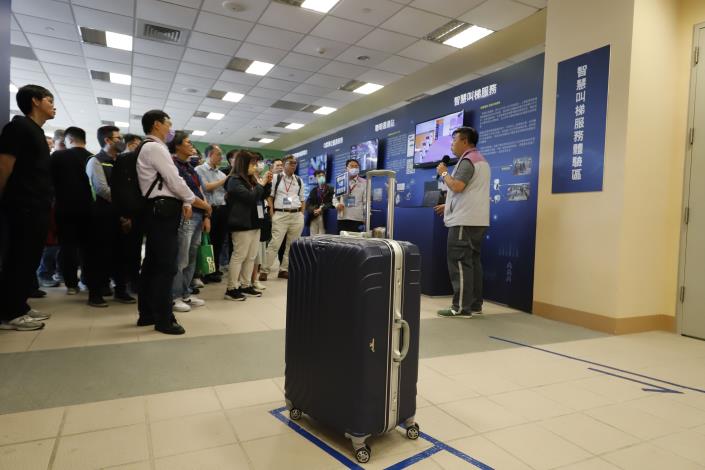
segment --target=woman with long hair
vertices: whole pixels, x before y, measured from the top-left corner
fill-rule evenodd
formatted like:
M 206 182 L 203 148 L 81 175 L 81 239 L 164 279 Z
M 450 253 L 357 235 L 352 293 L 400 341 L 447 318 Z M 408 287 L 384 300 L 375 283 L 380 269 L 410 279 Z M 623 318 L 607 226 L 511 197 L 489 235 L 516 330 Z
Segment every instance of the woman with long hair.
M 226 198 L 229 209 L 228 223 L 231 234 L 234 250 L 230 259 L 227 289 L 225 295 L 225 300 L 245 300 L 245 295 L 261 297 L 262 293 L 254 288 L 251 284 L 251 276 L 260 241 L 260 227 L 264 216 L 263 201 L 271 190 L 272 173 L 268 172 L 263 179 L 264 186 L 259 183 L 256 176 L 257 172 L 257 156 L 248 151 L 240 150 L 234 155 L 232 167 L 226 185 L 227 194 Z

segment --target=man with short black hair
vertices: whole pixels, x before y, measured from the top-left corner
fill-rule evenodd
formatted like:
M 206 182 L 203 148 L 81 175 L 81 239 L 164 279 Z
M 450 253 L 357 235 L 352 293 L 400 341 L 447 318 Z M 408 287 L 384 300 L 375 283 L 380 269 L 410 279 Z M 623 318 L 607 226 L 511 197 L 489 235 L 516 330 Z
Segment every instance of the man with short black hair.
M 145 214 L 146 253 L 141 274 L 138 308 L 139 312 L 138 326 L 155 325 L 155 330 L 166 334 L 177 335 L 184 334 L 185 330 L 178 323 L 173 313 L 172 285 L 177 269 L 178 243 L 178 228 L 182 217 L 187 220 L 191 217 L 195 196 L 178 172 L 166 144 L 172 141 L 175 133 L 172 129 L 171 118 L 162 110 L 151 110 L 142 115 L 142 125 L 147 141 L 142 147 L 137 159 L 137 171 L 141 192 L 147 199 Z
M 346 193 L 333 199 L 333 205 L 338 209 L 338 219 L 337 223 L 339 231 L 360 232 L 360 228 L 365 222 L 365 215 L 367 183 L 365 179 L 359 176 L 360 165 L 356 159 L 348 159 L 346 162 L 346 170 L 348 174 L 348 189 Z
M 132 152 L 136 150 L 139 145 L 142 141 L 141 137 L 137 135 L 128 133 L 124 135 L 125 147 L 125 152 Z
M 449 273 L 454 293 L 451 307 L 438 311 L 438 315 L 444 317 L 470 317 L 474 314 L 482 313 L 482 303 L 483 274 L 481 263 L 481 246 L 486 231 L 489 225 L 490 169 L 488 162 L 476 147 L 479 137 L 477 131 L 470 127 L 458 127 L 452 134 L 451 152 L 459 159 L 451 175 L 443 162 L 438 165 L 437 172 L 448 188 L 447 198 L 444 205 L 437 206 L 436 212 L 443 211 L 444 222 L 448 229 L 447 255 Z
M 7 240 L 9 248 L 4 259 L 0 279 L 0 329 L 26 331 L 44 328 L 43 321 L 50 316 L 33 309 L 26 303 L 36 283 L 35 273 L 41 256 L 49 225 L 49 216 L 53 193 L 50 170 L 50 153 L 42 127 L 46 121 L 54 118 L 56 113 L 53 96 L 47 89 L 37 85 L 27 85 L 20 88 L 16 95 L 16 101 L 24 116 L 16 116 L 3 128 L 0 140 L 0 216 L 7 225 Z
M 220 164 L 222 160 L 222 151 L 218 145 L 209 145 L 205 150 L 206 161 L 203 164 L 196 167 L 196 171 L 201 178 L 204 184 L 204 191 L 207 202 L 212 206 L 211 228 L 210 235 L 214 253 L 214 260 L 219 264 L 221 253 L 229 231 L 227 222 L 228 216 L 228 209 L 225 202 L 225 196 L 226 192 L 224 186 L 228 176 L 220 170 Z M 219 269 L 219 265 L 217 271 L 204 277 L 204 281 L 217 283 L 221 282 L 223 273 Z

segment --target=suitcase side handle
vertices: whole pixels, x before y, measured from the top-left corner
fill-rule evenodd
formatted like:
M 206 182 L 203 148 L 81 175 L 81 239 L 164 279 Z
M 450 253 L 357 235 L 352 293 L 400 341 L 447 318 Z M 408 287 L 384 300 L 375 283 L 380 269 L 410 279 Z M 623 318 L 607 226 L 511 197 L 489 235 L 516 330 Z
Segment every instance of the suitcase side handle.
M 402 339 L 403 343 L 399 358 L 398 357 L 398 362 L 403 361 L 407 355 L 410 347 L 411 335 L 410 327 L 407 321 L 403 320 L 399 320 L 401 325 L 402 333 Z
M 388 199 L 387 214 L 386 238 L 393 239 L 394 227 L 394 215 L 396 192 L 396 172 L 392 170 L 370 170 L 365 175 L 367 181 L 366 196 L 366 221 L 365 228 L 366 232 L 371 232 L 372 192 L 372 179 L 379 176 L 387 178 L 388 190 L 387 201 Z

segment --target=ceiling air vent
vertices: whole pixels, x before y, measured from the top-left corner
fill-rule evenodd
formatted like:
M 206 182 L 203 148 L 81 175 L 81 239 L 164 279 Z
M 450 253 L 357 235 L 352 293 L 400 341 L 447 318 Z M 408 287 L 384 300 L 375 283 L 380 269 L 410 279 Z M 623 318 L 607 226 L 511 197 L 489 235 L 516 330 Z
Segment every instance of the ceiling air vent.
M 205 118 L 207 117 L 209 113 L 208 112 L 200 111 L 195 111 L 193 115 L 194 117 Z
M 457 20 L 453 20 L 438 28 L 427 35 L 423 39 L 442 44 L 444 41 L 470 27 L 471 25 L 462 21 Z
M 226 95 L 226 92 L 218 90 L 210 90 L 207 95 L 207 97 L 220 100 Z
M 97 80 L 101 81 L 110 82 L 110 73 L 106 72 L 91 70 L 90 72 L 93 80 Z
M 351 80 L 344 85 L 339 87 L 338 89 L 342 91 L 347 91 L 351 92 L 361 87 L 366 84 L 366 82 L 355 80 Z
M 98 97 L 97 99 L 97 103 L 99 104 L 112 106 L 113 103 L 111 98 Z
M 254 60 L 235 57 L 227 64 L 226 68 L 234 71 L 245 72 L 252 64 Z
M 291 123 L 287 122 L 279 122 L 274 125 L 274 127 L 285 128 Z
M 270 106 L 276 108 L 289 110 L 296 111 L 302 111 L 306 108 L 310 106 L 306 104 L 282 100 L 278 100 Z
M 169 26 L 146 21 L 144 20 L 138 20 L 136 32 L 138 32 L 137 37 L 145 39 L 177 45 L 185 45 L 187 40 L 188 32 L 173 28 Z
M 263 135 L 272 136 L 278 137 L 282 135 L 280 132 L 270 131 L 265 131 Z
M 10 51 L 11 57 L 26 59 L 31 60 L 37 60 L 37 58 L 33 51 L 31 47 L 22 46 L 14 44 L 10 44 Z

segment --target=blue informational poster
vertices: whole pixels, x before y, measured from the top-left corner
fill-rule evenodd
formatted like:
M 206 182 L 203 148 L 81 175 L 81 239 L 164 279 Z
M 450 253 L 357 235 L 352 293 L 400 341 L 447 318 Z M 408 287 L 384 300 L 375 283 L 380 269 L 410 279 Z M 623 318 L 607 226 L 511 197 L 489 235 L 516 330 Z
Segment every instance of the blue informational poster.
M 552 190 L 553 193 L 596 192 L 602 191 L 603 183 L 606 122 L 609 77 L 610 45 L 603 47 L 570 59 L 558 63 Z

